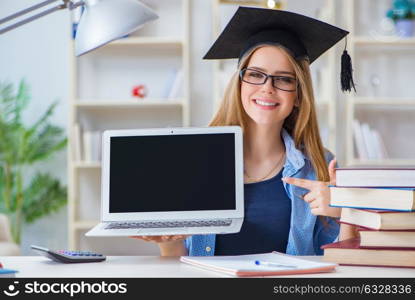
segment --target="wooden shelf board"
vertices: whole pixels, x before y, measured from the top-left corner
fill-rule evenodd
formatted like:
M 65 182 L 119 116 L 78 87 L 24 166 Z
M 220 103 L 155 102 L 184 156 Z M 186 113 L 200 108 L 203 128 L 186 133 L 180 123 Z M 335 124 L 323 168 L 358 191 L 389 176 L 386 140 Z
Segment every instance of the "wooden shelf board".
M 355 97 L 357 98 L 352 98 L 355 105 L 407 105 L 412 106 L 410 105 L 415 105 L 415 98 L 398 98 L 400 97 L 394 98 L 382 98 L 362 97 Z
M 76 168 L 83 169 L 88 169 L 101 168 L 101 163 L 99 162 L 86 162 L 80 161 L 82 162 L 76 162 L 72 165 Z
M 415 38 L 403 38 L 396 36 L 372 36 L 374 37 L 366 36 L 357 36 L 353 38 L 353 42 L 358 45 L 388 45 L 395 46 L 393 45 L 399 46 L 406 45 L 411 46 L 415 46 Z
M 183 106 L 183 100 L 179 99 L 164 100 L 162 99 L 137 100 L 88 100 L 80 100 L 75 102 L 75 106 L 79 108 L 92 109 L 97 108 L 101 109 L 106 108 L 129 108 L 134 107 L 138 108 L 143 107 L 156 107 Z
M 183 46 L 184 43 L 182 39 L 175 37 L 130 37 L 121 39 L 112 42 L 104 47 L 119 46 L 127 45 L 129 46 L 133 45 L 146 46 L 159 46 L 157 45 L 164 46 L 175 46 L 179 47 Z
M 364 160 L 354 159 L 347 163 L 347 166 L 415 166 L 415 159 L 392 159 L 372 160 Z

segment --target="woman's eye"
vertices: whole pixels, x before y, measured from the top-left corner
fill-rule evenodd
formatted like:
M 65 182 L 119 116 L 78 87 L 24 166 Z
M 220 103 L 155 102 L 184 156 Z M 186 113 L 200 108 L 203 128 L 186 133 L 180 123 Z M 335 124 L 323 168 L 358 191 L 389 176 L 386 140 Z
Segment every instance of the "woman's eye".
M 249 77 L 258 78 L 263 78 L 264 76 L 263 74 L 256 72 L 249 72 L 248 75 Z
M 276 77 L 275 79 L 278 81 L 291 84 L 295 83 L 295 79 L 291 77 Z

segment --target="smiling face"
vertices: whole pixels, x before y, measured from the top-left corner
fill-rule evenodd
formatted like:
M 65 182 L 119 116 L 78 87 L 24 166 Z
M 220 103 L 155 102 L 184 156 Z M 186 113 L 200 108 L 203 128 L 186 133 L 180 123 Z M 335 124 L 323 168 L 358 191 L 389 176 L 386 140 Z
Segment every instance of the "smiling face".
M 244 78 L 251 82 L 258 82 L 258 77 L 263 76 L 259 73 L 251 72 L 256 70 L 266 74 L 275 76 L 274 81 L 270 78 L 267 79 L 265 84 L 253 84 L 241 81 L 241 97 L 243 108 L 252 121 L 259 125 L 282 125 L 285 119 L 289 116 L 293 109 L 297 95 L 297 91 L 284 91 L 273 86 L 276 85 L 285 89 L 290 90 L 290 88 L 283 88 L 290 85 L 290 81 L 295 78 L 294 68 L 288 59 L 285 52 L 279 48 L 274 46 L 263 46 L 254 51 L 246 67 L 248 69 Z

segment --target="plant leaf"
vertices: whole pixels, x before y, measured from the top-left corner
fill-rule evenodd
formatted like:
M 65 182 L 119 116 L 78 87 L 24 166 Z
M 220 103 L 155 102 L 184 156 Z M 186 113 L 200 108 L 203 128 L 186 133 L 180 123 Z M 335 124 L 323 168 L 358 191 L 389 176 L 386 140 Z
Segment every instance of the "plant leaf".
M 33 178 L 29 186 L 25 189 L 24 194 L 23 214 L 26 222 L 31 223 L 47 214 L 57 211 L 67 203 L 67 189 L 60 184 L 59 180 L 53 178 L 48 174 L 37 173 Z

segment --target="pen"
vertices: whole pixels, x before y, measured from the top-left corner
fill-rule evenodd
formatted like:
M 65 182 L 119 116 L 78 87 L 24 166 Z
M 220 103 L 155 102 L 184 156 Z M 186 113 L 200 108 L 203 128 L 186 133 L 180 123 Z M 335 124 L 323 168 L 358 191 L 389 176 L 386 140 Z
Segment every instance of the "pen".
M 297 267 L 298 266 L 290 265 L 286 265 L 272 262 L 256 260 L 255 263 L 257 265 L 268 266 L 273 267 L 290 268 L 296 269 Z

